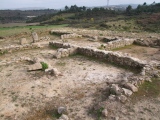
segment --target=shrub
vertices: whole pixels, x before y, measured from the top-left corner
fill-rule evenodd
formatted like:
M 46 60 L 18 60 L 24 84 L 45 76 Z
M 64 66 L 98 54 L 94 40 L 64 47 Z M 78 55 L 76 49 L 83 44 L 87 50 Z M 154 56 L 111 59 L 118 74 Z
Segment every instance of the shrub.
M 43 62 L 41 62 L 42 68 L 43 71 L 48 68 L 48 64 Z

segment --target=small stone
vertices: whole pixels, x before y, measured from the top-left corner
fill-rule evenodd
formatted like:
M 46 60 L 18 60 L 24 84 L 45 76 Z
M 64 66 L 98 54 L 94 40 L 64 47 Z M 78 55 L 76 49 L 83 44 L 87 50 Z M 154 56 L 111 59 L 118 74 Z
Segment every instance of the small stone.
M 68 116 L 64 114 L 62 114 L 62 116 L 58 119 L 61 120 L 69 120 Z
M 119 117 L 115 117 L 114 120 L 119 120 Z
M 106 109 L 105 108 L 102 112 L 102 113 L 106 118 L 108 115 L 108 110 Z
M 53 68 L 53 74 L 56 76 L 58 76 L 62 75 L 61 72 L 59 72 L 57 68 Z
M 67 111 L 66 107 L 60 107 L 59 106 L 58 111 L 59 114 L 63 114 L 67 112 Z
M 130 90 L 123 88 L 122 89 L 123 91 L 126 96 L 131 96 L 133 92 Z
M 123 95 L 119 95 L 121 96 L 118 96 L 118 99 L 123 103 L 125 103 L 127 99 L 127 97 Z
M 132 84 L 130 83 L 126 83 L 125 82 L 124 87 L 132 91 L 133 92 L 137 92 L 138 90 L 139 89 Z
M 151 78 L 148 77 L 144 79 L 147 81 L 148 82 L 152 82 Z
M 109 100 L 114 101 L 116 100 L 116 96 L 114 95 L 110 95 L 109 98 Z
M 45 62 L 44 59 L 43 59 L 36 57 L 34 58 L 33 59 L 33 63 L 36 63 Z
M 28 44 L 27 40 L 25 39 L 27 38 L 21 38 L 20 43 L 21 45 Z
M 142 70 L 141 73 L 142 76 L 145 76 L 145 70 Z
M 112 84 L 110 88 L 110 93 L 114 95 L 118 95 L 121 94 L 120 88 L 119 88 L 117 84 Z
M 42 67 L 41 63 L 36 63 L 32 65 L 31 64 L 28 68 L 28 71 L 32 71 L 41 70 L 42 68 Z

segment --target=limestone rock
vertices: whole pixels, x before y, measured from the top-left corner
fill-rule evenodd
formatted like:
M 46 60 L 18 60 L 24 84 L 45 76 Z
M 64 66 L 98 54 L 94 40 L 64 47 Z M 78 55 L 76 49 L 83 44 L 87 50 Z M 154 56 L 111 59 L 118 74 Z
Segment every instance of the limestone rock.
M 41 58 L 36 57 L 34 58 L 33 59 L 33 63 L 38 63 L 45 62 L 45 60 Z
M 56 76 L 58 76 L 62 75 L 61 72 L 59 72 L 57 68 L 53 68 L 53 74 Z
M 105 108 L 102 112 L 103 116 L 107 117 L 108 115 L 108 110 L 106 109 Z
M 49 68 L 45 70 L 46 74 L 48 71 L 49 73 L 54 75 L 57 76 L 61 76 L 62 75 L 61 72 L 59 72 L 57 68 Z
M 141 74 L 143 76 L 145 76 L 146 72 L 145 74 L 145 69 L 142 69 Z
M 123 91 L 126 96 L 130 96 L 134 93 L 132 91 L 124 88 L 122 88 Z
M 21 38 L 20 43 L 21 45 L 28 44 L 27 40 L 25 39 L 27 38 Z
M 125 82 L 124 87 L 132 91 L 133 92 L 137 92 L 138 90 L 139 89 L 132 84 L 130 83 L 126 83 Z
M 109 98 L 109 100 L 114 101 L 116 100 L 116 96 L 114 95 L 110 95 Z
M 28 71 L 32 71 L 41 70 L 42 68 L 42 67 L 41 63 L 36 63 L 32 65 L 31 64 L 28 68 Z
M 112 84 L 110 88 L 110 93 L 114 95 L 120 95 L 121 93 L 121 91 L 117 84 Z
M 61 120 L 69 120 L 68 116 L 64 114 L 62 114 L 62 116 L 58 119 Z
M 58 111 L 59 114 L 63 114 L 67 112 L 67 111 L 66 107 L 60 107 L 59 106 Z
M 127 97 L 123 95 L 119 95 L 121 96 L 118 96 L 118 99 L 123 103 L 125 103 L 127 99 Z
M 40 41 L 39 40 L 38 36 L 36 32 L 32 32 L 33 43 Z

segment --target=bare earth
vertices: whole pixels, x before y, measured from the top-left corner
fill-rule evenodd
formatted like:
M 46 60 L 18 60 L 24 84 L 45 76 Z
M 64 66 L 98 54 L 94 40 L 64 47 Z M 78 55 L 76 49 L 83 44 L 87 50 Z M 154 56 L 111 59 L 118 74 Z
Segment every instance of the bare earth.
M 42 45 L 46 47 L 39 49 L 35 49 L 20 51 L 12 53 L 8 53 L 4 55 L 0 55 L 0 62 L 5 61 L 13 61 L 17 58 L 24 57 L 35 58 L 33 57 L 42 58 L 45 60 L 52 66 L 58 69 L 63 75 L 57 77 L 44 73 L 44 71 L 36 71 L 28 72 L 27 69 L 30 64 L 32 63 L 24 61 L 12 63 L 4 66 L 0 66 L 0 119 L 3 120 L 55 120 L 58 118 L 54 117 L 54 111 L 60 106 L 66 106 L 68 110 L 67 114 L 70 120 L 99 120 L 99 113 L 95 109 L 101 102 L 108 111 L 108 115 L 106 118 L 100 116 L 102 120 L 160 120 L 160 96 L 154 97 L 145 97 L 145 95 L 141 98 L 135 99 L 137 100 L 132 100 L 132 97 L 125 103 L 110 101 L 108 98 L 109 93 L 107 91 L 108 87 L 107 83 L 117 82 L 122 80 L 123 75 L 126 74 L 129 76 L 133 76 L 135 73 L 131 71 L 96 60 L 82 56 L 78 55 L 72 56 L 66 58 L 56 59 L 52 56 L 55 54 L 56 50 L 48 46 L 49 41 L 45 42 L 40 42 L 41 46 Z M 127 52 L 133 56 L 138 58 L 149 62 L 154 61 L 160 62 L 160 53 L 159 48 L 153 48 L 137 46 L 134 45 L 129 47 L 120 49 L 116 51 Z M 79 39 L 68 39 L 66 42 L 74 44 L 81 46 L 89 46 L 95 48 L 97 48 L 103 43 L 99 42 L 92 42 L 87 40 L 86 38 Z M 10 40 L 12 39 L 6 39 L 1 41 L 0 42 L 0 46 L 16 45 L 20 43 L 18 39 Z M 52 38 L 55 41 L 62 41 L 56 36 Z M 28 35 L 29 41 L 31 41 L 31 37 Z

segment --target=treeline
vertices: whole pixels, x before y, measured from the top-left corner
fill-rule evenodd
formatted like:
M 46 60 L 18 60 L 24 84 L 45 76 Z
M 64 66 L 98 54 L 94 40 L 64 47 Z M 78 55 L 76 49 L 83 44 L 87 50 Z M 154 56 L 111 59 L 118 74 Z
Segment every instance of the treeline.
M 144 13 L 153 13 L 160 12 L 160 3 L 156 3 L 154 2 L 148 6 L 146 2 L 142 5 L 137 5 L 139 6 L 135 9 L 134 10 L 130 4 L 126 9 L 127 10 L 121 10 L 116 8 L 116 11 L 113 7 L 112 9 L 110 8 L 98 7 L 92 8 L 88 8 L 84 6 L 78 7 L 77 5 L 73 5 L 69 7 L 70 6 L 65 6 L 64 10 L 61 10 L 54 14 L 43 15 L 41 16 L 36 17 L 31 20 L 27 21 L 28 22 L 42 22 L 47 23 L 49 20 L 49 23 L 53 23 L 55 24 L 59 22 L 66 21 L 63 23 L 68 23 L 66 22 L 71 21 L 73 22 L 74 20 L 87 19 L 98 20 L 106 19 L 108 17 L 114 17 L 118 15 L 137 15 Z M 64 14 L 70 14 L 68 13 L 73 13 L 73 15 L 68 17 L 64 16 Z M 44 22 L 45 21 L 47 22 Z
M 76 19 L 91 18 L 97 18 L 105 16 L 114 16 L 114 15 L 122 13 L 122 11 L 117 11 L 102 7 L 98 7 L 90 8 L 84 7 L 86 6 L 79 7 L 76 5 L 74 5 L 70 7 L 66 6 L 65 5 L 65 10 L 59 12 L 62 13 L 75 13 L 75 15 L 69 18 L 72 19 Z
M 126 14 L 129 15 L 138 15 L 144 13 L 156 13 L 160 12 L 160 3 L 154 3 L 156 2 L 151 3 L 153 4 L 147 5 L 146 1 L 143 5 L 138 5 L 136 9 L 132 9 L 132 6 L 129 5 L 126 9 Z

